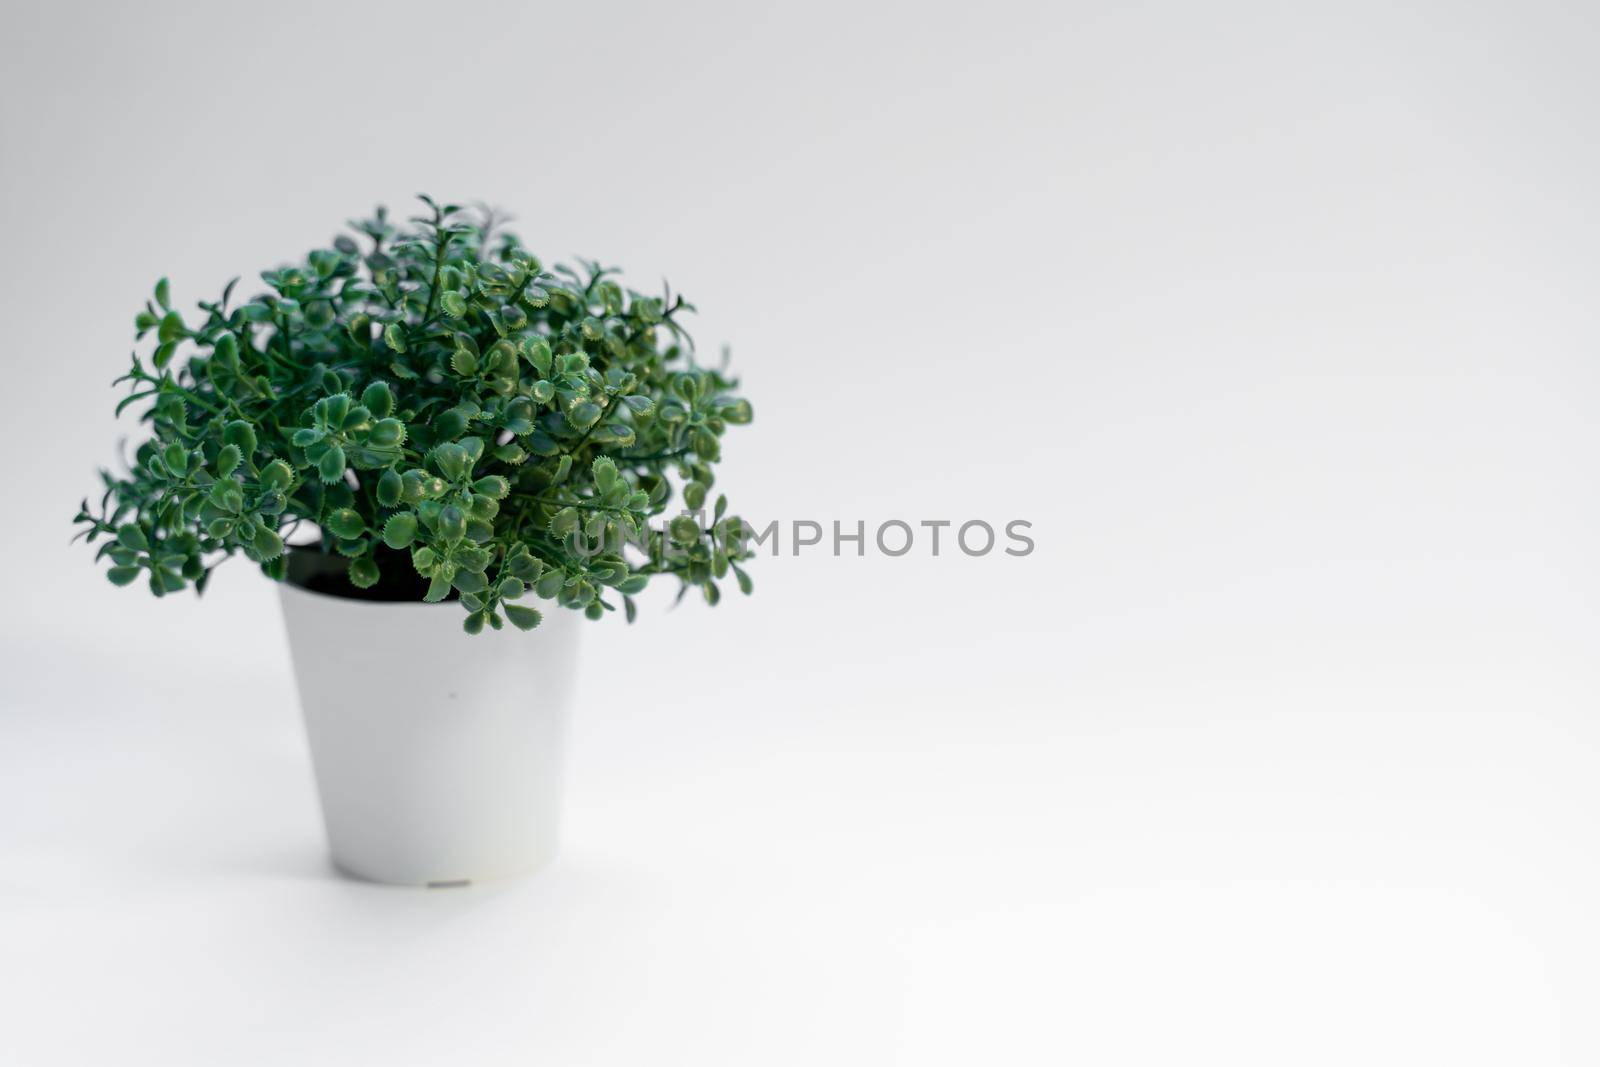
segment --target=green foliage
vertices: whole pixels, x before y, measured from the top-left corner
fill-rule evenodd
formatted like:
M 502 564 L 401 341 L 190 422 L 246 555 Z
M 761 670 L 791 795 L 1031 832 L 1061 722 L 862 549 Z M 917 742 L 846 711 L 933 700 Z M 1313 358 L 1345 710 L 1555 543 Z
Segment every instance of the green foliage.
M 654 576 L 670 574 L 714 604 L 729 570 L 746 593 L 751 584 L 736 563 L 750 557 L 741 520 L 726 515 L 722 498 L 709 524 L 682 513 L 703 507 L 726 428 L 750 422 L 751 408 L 720 369 L 699 366 L 679 318 L 694 308 L 669 291 L 656 298 L 622 288 L 613 270 L 591 263 L 548 269 L 486 211 L 480 219 L 422 196 L 429 213 L 397 227 L 382 209 L 353 227 L 367 247 L 344 235 L 297 265 L 261 273 L 269 291 L 231 308 L 233 284 L 190 319 L 172 308 L 166 278 L 134 321 L 139 340 L 153 334 L 147 356 L 134 355 L 117 413 L 138 404 L 150 432 L 125 476 L 102 472 L 105 490 L 97 511 L 86 500 L 76 520 L 111 564 L 107 577 L 119 586 L 144 578 L 155 596 L 204 585 L 220 560 L 241 552 L 278 581 L 286 576 L 285 537 L 319 530 L 318 551 L 347 559 L 351 584 L 370 589 L 404 549 L 429 602 L 456 596 L 467 610 L 465 630 L 537 627 L 540 611 L 511 601 L 530 594 L 597 619 L 620 605 L 631 622 L 635 596 Z

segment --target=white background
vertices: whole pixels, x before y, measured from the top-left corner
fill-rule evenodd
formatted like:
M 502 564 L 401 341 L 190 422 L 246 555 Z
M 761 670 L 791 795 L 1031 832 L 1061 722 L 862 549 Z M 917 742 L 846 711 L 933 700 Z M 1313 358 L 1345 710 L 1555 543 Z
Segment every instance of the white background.
M 1597 24 L 1582 5 L 1532 3 L 764 5 L 29 5 L 6 0 L 0 58 L 5 393 L 0 750 L 0 1062 L 19 1065 L 638 1064 L 1592 1064 L 1600 1061 L 1600 836 L 1595 457 L 1600 246 Z M 730 440 L 720 484 L 752 520 L 1030 519 L 1039 549 L 1028 558 L 786 556 L 756 563 L 757 595 L 591 629 L 572 755 L 567 848 L 555 867 L 527 882 L 421 893 L 341 881 L 328 868 L 273 589 L 243 561 L 222 571 L 203 603 L 113 589 L 70 537 L 69 516 L 116 448 L 109 380 L 126 366 L 132 315 L 162 273 L 186 303 L 329 240 L 343 220 L 420 192 L 505 205 L 544 256 L 596 255 L 650 289 L 664 276 L 699 303 L 702 343 L 730 343 L 758 418 Z

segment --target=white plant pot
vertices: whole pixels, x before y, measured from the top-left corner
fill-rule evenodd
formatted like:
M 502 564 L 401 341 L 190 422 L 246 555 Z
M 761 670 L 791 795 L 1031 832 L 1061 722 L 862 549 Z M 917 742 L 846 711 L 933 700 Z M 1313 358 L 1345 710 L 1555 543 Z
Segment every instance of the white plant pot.
M 280 582 L 282 605 L 333 862 L 350 875 L 383 883 L 423 886 L 459 885 L 531 871 L 549 861 L 557 847 L 563 749 L 582 615 L 550 605 L 540 626 L 527 634 L 511 627 L 470 636 L 461 630 L 466 611 L 457 603 L 375 602 L 331 596 Z

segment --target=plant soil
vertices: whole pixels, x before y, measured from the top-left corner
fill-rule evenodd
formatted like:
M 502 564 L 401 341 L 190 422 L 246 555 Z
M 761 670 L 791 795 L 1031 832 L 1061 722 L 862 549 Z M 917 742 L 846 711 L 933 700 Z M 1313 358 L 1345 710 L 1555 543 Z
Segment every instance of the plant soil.
M 306 590 L 326 595 L 373 602 L 421 602 L 429 584 L 415 572 L 408 552 L 391 550 L 384 546 L 379 546 L 372 555 L 380 570 L 380 580 L 371 588 L 361 589 L 352 584 L 348 576 L 349 560 L 336 554 L 326 554 L 314 545 L 289 548 L 288 582 Z M 453 589 L 448 599 L 454 600 L 456 595 Z

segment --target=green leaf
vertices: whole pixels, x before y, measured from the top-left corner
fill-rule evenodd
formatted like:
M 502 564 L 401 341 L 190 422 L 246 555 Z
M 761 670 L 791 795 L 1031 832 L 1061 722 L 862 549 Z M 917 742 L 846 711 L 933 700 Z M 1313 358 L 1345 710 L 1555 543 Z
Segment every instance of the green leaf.
M 266 561 L 274 559 L 282 555 L 284 551 L 284 543 L 276 531 L 263 526 L 255 536 L 252 543 L 254 549 L 259 559 Z
M 149 588 L 153 595 L 160 597 L 182 588 L 183 582 L 180 577 L 160 570 L 152 570 L 149 574 Z
M 451 369 L 457 374 L 463 377 L 474 377 L 478 370 L 478 359 L 467 350 L 458 348 L 452 355 L 450 362 Z
M 365 530 L 365 525 L 360 514 L 351 508 L 341 508 L 331 513 L 327 518 L 326 527 L 337 537 L 348 539 L 358 537 Z
M 403 490 L 403 478 L 395 469 L 391 468 L 385 470 L 378 481 L 375 493 L 380 505 L 386 507 L 394 507 L 399 504 Z
M 368 444 L 378 448 L 393 448 L 403 443 L 406 436 L 405 425 L 399 418 L 387 417 L 379 420 L 372 427 L 368 436 Z
M 519 544 L 513 548 L 507 557 L 506 564 L 508 570 L 518 578 L 525 582 L 533 582 L 538 578 L 544 567 L 543 561 L 531 555 L 526 546 Z
M 346 468 L 346 458 L 343 449 L 337 445 L 328 449 L 317 462 L 317 467 L 320 479 L 325 484 L 334 484 L 342 481 Z
M 364 430 L 371 430 L 372 417 L 370 411 L 362 405 L 358 404 L 348 409 L 339 425 L 334 428 L 358 434 Z
M 392 350 L 398 353 L 405 353 L 407 349 L 403 330 L 399 324 L 392 323 L 384 327 L 383 335 L 386 345 Z
M 526 341 L 521 349 L 521 356 L 542 376 L 548 376 L 550 372 L 552 363 L 552 354 L 548 342 L 541 338 Z
M 461 480 L 468 471 L 468 455 L 466 449 L 458 443 L 451 442 L 438 446 L 433 453 L 434 462 L 441 474 L 452 482 Z
M 231 333 L 224 333 L 216 339 L 213 345 L 213 358 L 219 365 L 236 372 L 239 366 L 239 353 L 237 337 Z
M 468 570 L 462 570 L 456 574 L 453 580 L 454 588 L 463 593 L 481 593 L 487 588 L 487 581 L 482 573 Z
M 242 457 L 250 457 L 256 452 L 258 445 L 257 435 L 255 429 L 249 422 L 242 420 L 232 420 L 223 428 L 223 441 L 236 446 L 240 452 Z
M 700 527 L 693 517 L 685 515 L 681 515 L 672 519 L 668 525 L 668 535 L 677 544 L 686 546 L 697 543 L 701 537 Z
M 632 427 L 619 423 L 604 427 L 602 431 L 595 436 L 597 440 L 603 436 L 611 443 L 624 448 L 632 446 L 635 442 L 635 432 Z
M 181 315 L 175 311 L 168 311 L 161 319 L 158 329 L 158 340 L 164 343 L 176 341 L 186 335 L 186 329 Z
M 267 464 L 262 470 L 258 480 L 263 489 L 281 491 L 286 489 L 294 482 L 294 471 L 284 460 L 276 459 Z
M 227 513 L 237 513 L 244 507 L 244 497 L 242 489 L 236 482 L 230 479 L 216 481 L 207 495 L 210 502 L 216 507 Z
M 385 419 L 393 413 L 395 402 L 393 393 L 384 381 L 374 381 L 367 386 L 362 393 L 360 402 L 379 420 Z
M 145 534 L 140 526 L 133 523 L 122 525 L 118 530 L 117 537 L 118 542 L 127 548 L 136 551 L 147 551 L 150 547 Z
M 509 442 L 494 449 L 494 456 L 501 461 L 510 465 L 520 465 L 527 459 L 527 452 L 514 442 Z
M 401 512 L 390 517 L 383 527 L 382 538 L 385 544 L 392 549 L 399 550 L 409 547 L 414 541 L 417 531 L 417 516 L 410 512 Z
M 489 350 L 484 361 L 484 368 L 493 376 L 516 378 L 517 369 L 517 348 L 508 341 L 503 339 L 494 344 Z
M 170 310 L 171 306 L 169 281 L 165 276 L 157 282 L 154 292 L 156 301 L 163 309 Z
M 510 491 L 510 482 L 505 478 L 498 475 L 490 475 L 479 479 L 473 483 L 474 491 L 497 501 L 505 499 Z
M 619 483 L 619 477 L 615 462 L 608 457 L 602 456 L 595 459 L 591 467 L 591 473 L 596 487 L 600 494 L 606 494 Z
M 168 470 L 177 475 L 182 476 L 187 472 L 189 456 L 187 451 L 181 443 L 175 442 L 166 447 L 162 454 L 162 459 Z
M 553 536 L 560 538 L 576 531 L 580 525 L 580 517 L 576 509 L 571 507 L 565 507 L 557 512 L 550 521 L 549 530 Z
M 485 570 L 493 558 L 493 553 L 486 549 L 473 546 L 459 546 L 454 553 L 454 559 L 459 565 L 468 569 L 481 572 Z
M 535 585 L 535 594 L 542 598 L 549 599 L 556 596 L 562 588 L 566 579 L 566 575 L 562 570 L 552 569 L 545 572 L 537 581 Z
M 447 505 L 440 511 L 437 524 L 438 532 L 448 541 L 456 541 L 461 539 L 465 536 L 467 526 L 465 514 L 457 507 L 453 505 Z
M 337 431 L 344 427 L 345 420 L 350 411 L 351 399 L 346 393 L 336 392 L 318 401 L 314 409 L 325 426 L 330 430 Z
M 351 583 L 358 588 L 365 589 L 376 585 L 380 577 L 380 571 L 378 565 L 370 558 L 363 557 L 352 561 L 348 569 L 348 575 Z
M 141 572 L 142 568 L 136 565 L 112 566 L 107 572 L 107 578 L 116 586 L 125 587 L 137 579 Z
M 720 458 L 720 448 L 717 438 L 708 430 L 702 428 L 694 430 L 691 436 L 691 442 L 696 453 L 703 461 L 714 462 Z
M 447 486 L 443 480 L 417 468 L 413 468 L 402 474 L 402 498 L 406 503 L 417 504 L 424 500 L 436 498 L 446 492 Z
M 230 443 L 219 450 L 215 464 L 215 468 L 218 476 L 224 478 L 229 477 L 242 464 L 242 455 L 238 446 Z
M 458 482 L 467 472 L 467 449 L 453 442 L 438 446 L 434 451 L 434 466 L 438 468 L 438 472 L 453 482 Z
M 503 603 L 502 607 L 508 620 L 519 629 L 525 631 L 530 631 L 537 627 L 542 620 L 542 613 L 537 609 L 521 605 Z

